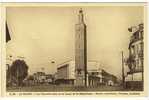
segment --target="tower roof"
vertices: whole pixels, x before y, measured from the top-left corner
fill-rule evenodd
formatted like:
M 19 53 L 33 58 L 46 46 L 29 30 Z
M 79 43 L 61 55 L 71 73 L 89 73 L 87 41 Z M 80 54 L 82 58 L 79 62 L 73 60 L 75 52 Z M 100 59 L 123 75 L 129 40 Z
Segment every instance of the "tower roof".
M 83 12 L 82 8 L 80 8 L 79 13 L 78 17 L 79 15 L 79 23 L 84 23 L 84 17 L 83 19 L 84 15 L 83 17 Z

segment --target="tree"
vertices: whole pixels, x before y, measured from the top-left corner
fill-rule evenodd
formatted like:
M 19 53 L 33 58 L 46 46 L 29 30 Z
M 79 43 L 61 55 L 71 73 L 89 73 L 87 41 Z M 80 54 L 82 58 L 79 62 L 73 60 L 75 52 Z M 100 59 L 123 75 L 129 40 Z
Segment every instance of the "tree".
M 10 71 L 11 69 L 11 75 L 14 79 L 14 81 L 12 81 L 17 83 L 17 86 L 21 86 L 23 82 L 23 81 L 28 74 L 28 66 L 24 60 L 20 60 L 19 59 L 15 60 L 12 64 L 11 67 Z

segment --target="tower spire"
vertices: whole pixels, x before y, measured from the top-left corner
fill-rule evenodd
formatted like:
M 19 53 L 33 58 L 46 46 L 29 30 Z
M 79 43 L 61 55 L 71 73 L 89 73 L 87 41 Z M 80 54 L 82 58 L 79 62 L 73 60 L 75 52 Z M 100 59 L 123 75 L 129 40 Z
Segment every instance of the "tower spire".
M 76 29 L 75 40 L 75 70 L 76 80 L 75 82 L 76 86 L 87 86 L 87 57 L 86 50 L 87 52 L 86 37 L 86 26 L 84 22 L 83 16 L 83 12 L 81 8 L 79 11 L 78 17 L 79 23 L 76 24 L 76 28 L 74 29 Z
M 83 19 L 84 15 L 83 17 L 83 12 L 82 8 L 80 8 L 79 13 L 78 17 L 79 15 L 79 23 L 84 23 L 84 17 Z

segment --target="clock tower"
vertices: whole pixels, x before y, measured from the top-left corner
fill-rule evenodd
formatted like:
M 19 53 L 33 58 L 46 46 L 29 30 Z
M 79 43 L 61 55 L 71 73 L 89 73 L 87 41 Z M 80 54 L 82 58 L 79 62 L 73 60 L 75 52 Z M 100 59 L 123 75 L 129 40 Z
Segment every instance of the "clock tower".
M 78 22 L 75 27 L 75 32 L 76 30 L 75 37 L 75 72 L 76 80 L 75 85 L 78 86 L 87 86 L 87 53 L 86 55 L 87 51 L 87 47 L 86 42 L 87 44 L 86 35 L 86 26 L 84 22 L 84 18 L 82 9 L 79 10 L 78 18 Z

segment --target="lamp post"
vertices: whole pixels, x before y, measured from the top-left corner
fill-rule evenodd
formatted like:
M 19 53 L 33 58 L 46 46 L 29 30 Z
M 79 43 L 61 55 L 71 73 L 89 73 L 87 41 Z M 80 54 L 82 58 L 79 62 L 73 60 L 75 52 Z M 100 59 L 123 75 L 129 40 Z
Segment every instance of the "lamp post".
M 55 69 L 54 63 L 55 65 L 55 61 L 53 60 L 51 61 L 52 67 L 54 67 Z M 55 78 L 54 75 L 54 73 L 52 77 L 53 77 L 52 79 L 52 83 L 56 83 L 53 81 L 55 81 L 54 77 Z
M 53 60 L 51 62 L 53 68 L 54 66 L 53 71 L 55 70 L 55 65 L 54 67 L 55 61 Z
M 122 83 L 123 81 L 122 85 L 123 83 L 123 89 L 125 86 L 125 82 L 124 69 L 124 62 L 123 51 L 122 52 Z

